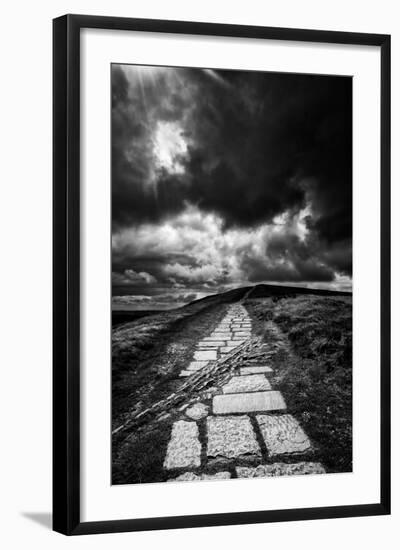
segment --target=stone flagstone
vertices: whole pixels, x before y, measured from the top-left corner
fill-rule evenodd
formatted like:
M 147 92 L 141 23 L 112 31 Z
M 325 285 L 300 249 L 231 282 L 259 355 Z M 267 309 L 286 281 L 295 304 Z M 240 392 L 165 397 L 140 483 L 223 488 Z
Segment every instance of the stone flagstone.
M 200 370 L 200 369 L 205 367 L 208 363 L 207 361 L 194 361 L 190 363 L 186 370 L 191 371 L 195 371 Z
M 227 394 L 249 392 L 270 390 L 271 386 L 269 382 L 264 375 L 260 374 L 259 375 L 237 376 L 232 377 L 229 382 L 222 387 L 223 393 Z
M 226 340 L 226 338 L 222 338 L 219 340 L 218 338 L 212 337 L 206 337 L 202 339 L 202 342 L 220 342 L 221 340 L 224 341 Z
M 220 347 L 219 351 L 223 354 L 228 353 L 229 353 L 234 350 L 237 346 L 237 343 L 236 345 Z
M 179 377 L 189 377 L 207 365 L 211 361 L 216 361 L 222 358 L 243 343 L 251 336 L 251 321 L 246 309 L 241 305 L 236 306 L 230 306 L 229 311 L 221 321 L 214 329 L 212 333 L 202 339 L 197 343 L 193 358 L 189 365 L 180 372 Z
M 321 463 L 315 462 L 301 462 L 290 464 L 280 462 L 278 463 L 268 464 L 255 467 L 236 467 L 236 471 L 238 478 L 250 478 L 279 476 L 300 475 L 325 474 L 326 472 Z
M 194 359 L 197 361 L 202 361 L 215 360 L 217 359 L 217 355 L 216 351 L 212 350 L 205 350 L 203 351 L 195 351 L 194 354 Z
M 177 477 L 173 479 L 169 479 L 168 482 L 172 482 L 176 481 L 181 482 L 191 481 L 195 481 L 202 480 L 200 481 L 219 480 L 230 479 L 231 477 L 230 472 L 224 471 L 222 472 L 218 472 L 214 474 L 196 474 L 192 472 L 186 472 Z
M 241 367 L 240 370 L 240 375 L 249 375 L 253 374 L 256 375 L 262 373 L 272 373 L 273 369 L 267 366 L 247 366 L 245 367 Z
M 210 342 L 199 342 L 197 345 L 198 348 L 205 349 L 215 349 L 222 346 L 225 346 L 225 342 L 223 341 L 216 341 L 212 342 L 208 341 Z
M 199 420 L 207 416 L 208 414 L 209 407 L 206 405 L 202 403 L 197 403 L 192 406 L 186 409 L 186 415 L 194 420 Z
M 248 456 L 261 457 L 261 452 L 258 444 L 250 421 L 247 416 L 218 417 L 212 416 L 207 418 L 207 434 L 208 438 L 207 451 L 208 457 L 220 457 L 230 459 L 242 457 L 246 455 Z
M 218 395 L 213 397 L 213 410 L 214 414 L 219 414 L 242 413 L 264 411 L 266 412 L 286 409 L 286 405 L 284 399 L 279 391 L 265 391 L 263 392 L 257 392 L 236 394 Z
M 292 415 L 285 414 L 283 415 L 258 415 L 256 418 L 265 443 L 270 456 L 274 456 L 282 454 L 293 453 L 299 453 L 307 451 L 311 449 L 311 444 L 309 439 L 297 421 Z
M 199 434 L 196 422 L 181 421 L 174 422 L 172 430 L 171 438 L 168 445 L 166 457 L 164 461 L 164 468 L 169 469 L 181 468 L 200 467 L 200 460 L 201 446 L 198 437 Z

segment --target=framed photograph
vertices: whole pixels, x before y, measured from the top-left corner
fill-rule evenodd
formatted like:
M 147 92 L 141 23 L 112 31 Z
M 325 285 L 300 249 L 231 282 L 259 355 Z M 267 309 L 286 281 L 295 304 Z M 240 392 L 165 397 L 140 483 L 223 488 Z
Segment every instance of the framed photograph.
M 385 35 L 74 15 L 54 19 L 54 530 L 69 535 L 390 514 L 390 37 Z

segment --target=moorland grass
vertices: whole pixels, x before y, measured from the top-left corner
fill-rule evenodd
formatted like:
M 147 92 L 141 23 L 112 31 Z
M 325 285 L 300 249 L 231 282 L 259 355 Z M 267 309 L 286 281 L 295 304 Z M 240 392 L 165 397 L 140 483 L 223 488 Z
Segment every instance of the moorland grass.
M 297 295 L 250 300 L 245 304 L 255 323 L 256 331 L 264 335 L 266 342 L 276 337 L 269 329 L 271 321 L 278 326 L 287 343 L 287 349 L 281 349 L 274 359 L 274 366 L 277 372 L 277 382 L 285 398 L 289 411 L 296 416 L 316 445 L 318 456 L 329 472 L 344 472 L 352 470 L 352 310 L 351 297 L 342 297 Z
M 253 320 L 254 333 L 263 335 L 269 343 L 278 337 L 283 338 L 285 345 L 272 360 L 277 376 L 274 382 L 283 393 L 289 410 L 301 423 L 317 448 L 316 458 L 331 472 L 350 471 L 352 466 L 351 437 L 351 410 L 352 387 L 351 344 L 352 332 L 351 297 L 284 294 L 267 298 L 260 295 L 255 300 L 252 292 L 253 299 L 248 299 L 245 304 Z M 196 343 L 217 325 L 225 313 L 230 303 L 237 301 L 247 289 L 238 290 L 200 300 L 183 308 L 150 316 L 118 326 L 113 331 L 112 383 L 113 387 L 112 409 L 113 413 L 113 429 L 147 407 L 163 399 L 181 386 L 186 379 L 179 378 L 179 373 L 192 359 Z M 180 414 L 175 411 L 166 411 L 168 417 L 155 421 L 147 420 L 123 437 L 113 437 L 113 457 L 112 484 L 155 482 L 166 481 L 167 476 L 163 464 L 173 422 Z
M 131 417 L 176 391 L 188 379 L 179 377 L 179 372 L 187 366 L 192 359 L 197 342 L 212 331 L 222 318 L 227 310 L 227 304 L 209 300 L 184 308 L 147 317 L 120 327 L 113 331 L 112 385 L 113 391 L 112 403 L 113 419 L 113 429 L 126 421 Z M 136 483 L 165 481 L 166 475 L 163 469 L 163 462 L 174 418 L 173 414 L 167 420 L 154 422 L 150 420 L 134 430 L 127 437 L 121 438 L 117 433 L 113 438 L 113 463 L 112 474 L 113 484 Z

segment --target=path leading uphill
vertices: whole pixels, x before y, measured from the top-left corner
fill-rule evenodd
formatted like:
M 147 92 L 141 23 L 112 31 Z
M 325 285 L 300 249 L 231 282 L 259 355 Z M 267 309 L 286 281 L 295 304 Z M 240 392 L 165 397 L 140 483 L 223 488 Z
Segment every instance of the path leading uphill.
M 180 376 L 189 376 L 208 365 L 209 361 L 215 361 L 233 350 L 251 336 L 251 322 L 248 314 L 244 306 L 239 304 L 230 307 L 229 311 L 216 328 L 209 336 L 202 339 L 197 345 L 197 349 L 194 354 L 193 360 L 186 369 L 181 371 Z
M 286 412 L 286 403 L 281 393 L 274 389 L 272 382 L 274 372 L 265 359 L 261 362 L 250 353 L 238 366 L 232 376 L 219 387 L 212 397 L 211 405 L 199 402 L 187 408 L 182 407 L 182 418 L 174 422 L 164 462 L 164 469 L 169 472 L 170 481 L 187 481 L 199 479 L 227 479 L 233 477 L 243 478 L 303 474 L 320 474 L 326 472 L 322 464 L 310 460 L 313 454 L 313 447 L 307 435 L 294 417 Z M 179 375 L 183 377 L 190 377 L 213 362 L 218 362 L 252 337 L 252 324 L 246 309 L 240 302 L 229 308 L 228 312 L 214 331 L 198 343 L 192 362 Z M 276 352 L 276 346 L 267 344 L 262 345 L 262 357 L 267 358 Z

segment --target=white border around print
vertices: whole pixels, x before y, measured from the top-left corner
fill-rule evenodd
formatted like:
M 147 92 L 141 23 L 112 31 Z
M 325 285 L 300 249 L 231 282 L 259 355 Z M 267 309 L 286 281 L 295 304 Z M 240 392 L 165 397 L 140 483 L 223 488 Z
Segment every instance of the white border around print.
M 380 425 L 379 370 L 380 266 L 380 49 L 374 47 L 354 46 L 181 35 L 86 29 L 81 35 L 81 218 L 82 311 L 81 332 L 81 521 L 90 521 L 344 505 L 378 502 L 380 498 Z M 110 437 L 111 430 L 110 415 L 111 374 L 110 360 L 110 63 L 128 63 L 326 74 L 353 75 L 353 328 L 353 473 L 195 483 L 110 486 Z

